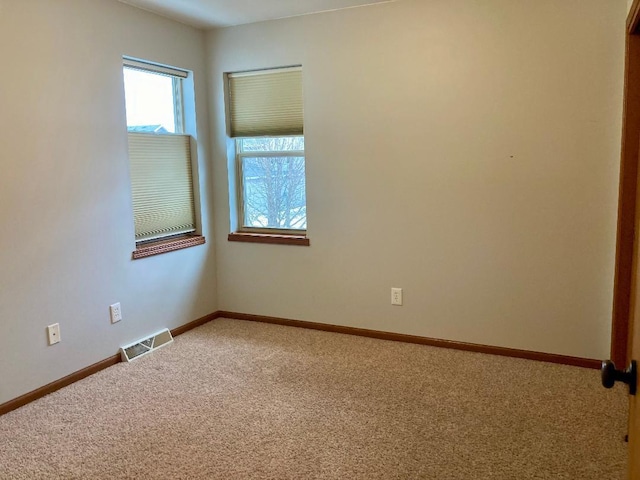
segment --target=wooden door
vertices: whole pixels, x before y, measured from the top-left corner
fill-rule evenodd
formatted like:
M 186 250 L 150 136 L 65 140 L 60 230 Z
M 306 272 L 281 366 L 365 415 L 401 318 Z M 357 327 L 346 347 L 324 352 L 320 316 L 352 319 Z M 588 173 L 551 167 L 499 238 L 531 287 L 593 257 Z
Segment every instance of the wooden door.
M 640 480 L 640 394 L 636 392 L 636 395 L 630 397 L 629 426 L 629 480 Z M 636 328 L 640 323 L 635 320 L 636 327 L 632 332 L 633 341 L 631 351 L 631 358 L 638 362 L 640 359 L 640 328 Z M 637 285 L 640 284 L 636 270 L 635 311 L 638 307 L 640 298 Z
M 619 199 L 613 319 L 611 355 L 619 369 L 625 369 L 633 359 L 640 365 L 640 179 L 639 175 L 640 145 L 640 0 L 634 0 L 627 19 L 625 73 L 624 108 Z M 640 480 L 640 392 L 629 396 L 629 480 Z
M 627 19 L 625 73 L 624 109 L 620 179 L 615 283 L 611 355 L 620 369 L 624 369 L 633 359 L 640 364 L 640 179 L 639 175 L 640 147 L 640 0 L 634 0 Z M 640 480 L 640 392 L 630 396 L 629 411 L 629 480 Z

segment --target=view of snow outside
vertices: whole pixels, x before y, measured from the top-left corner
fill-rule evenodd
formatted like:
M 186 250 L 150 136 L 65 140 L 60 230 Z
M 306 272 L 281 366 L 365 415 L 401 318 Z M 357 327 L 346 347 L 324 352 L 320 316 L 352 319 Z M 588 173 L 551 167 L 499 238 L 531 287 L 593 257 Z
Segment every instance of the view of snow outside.
M 239 139 L 238 148 L 241 154 L 245 227 L 304 230 L 307 226 L 306 209 L 306 197 L 304 137 L 264 137 Z M 278 156 L 279 152 L 292 152 L 291 154 Z

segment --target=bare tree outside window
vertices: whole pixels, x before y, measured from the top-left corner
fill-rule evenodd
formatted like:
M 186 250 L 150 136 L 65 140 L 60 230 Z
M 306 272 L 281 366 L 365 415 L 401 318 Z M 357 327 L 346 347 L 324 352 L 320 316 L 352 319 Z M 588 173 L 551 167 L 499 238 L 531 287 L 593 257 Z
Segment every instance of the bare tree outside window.
M 251 228 L 264 228 L 306 230 L 306 206 L 304 137 L 262 137 L 239 139 L 239 153 L 242 182 L 244 226 Z

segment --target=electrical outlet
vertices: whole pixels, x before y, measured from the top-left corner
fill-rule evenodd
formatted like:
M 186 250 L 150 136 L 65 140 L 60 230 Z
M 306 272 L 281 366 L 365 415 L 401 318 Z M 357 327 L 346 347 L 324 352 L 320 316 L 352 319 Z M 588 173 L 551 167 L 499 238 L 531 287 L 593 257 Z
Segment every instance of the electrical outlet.
M 391 288 L 391 304 L 393 305 L 402 306 L 403 304 L 403 293 L 402 288 Z
M 59 322 L 55 324 L 49 325 L 47 328 L 48 337 L 48 341 L 49 345 L 53 345 L 61 341 L 60 332 L 60 327 Z
M 120 304 L 119 302 L 114 304 L 110 305 L 110 312 L 111 324 L 116 323 L 122 320 L 122 313 Z

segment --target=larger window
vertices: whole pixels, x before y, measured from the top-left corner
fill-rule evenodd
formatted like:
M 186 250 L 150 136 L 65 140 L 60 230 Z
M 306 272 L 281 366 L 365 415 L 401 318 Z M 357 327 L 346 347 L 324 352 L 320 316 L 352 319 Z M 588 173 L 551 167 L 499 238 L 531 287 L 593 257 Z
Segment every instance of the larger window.
M 185 134 L 185 117 L 183 97 L 184 80 L 188 78 L 190 72 L 125 58 L 123 69 L 125 93 L 132 197 L 136 244 L 138 248 L 160 240 L 175 239 L 196 231 L 191 152 L 192 136 Z M 155 253 L 161 253 L 156 248 Z
M 305 169 L 305 148 L 303 131 L 302 84 L 302 72 L 300 67 L 228 74 L 231 136 L 235 138 L 236 146 L 237 223 L 239 232 L 256 233 L 268 233 L 304 235 L 307 227 Z

